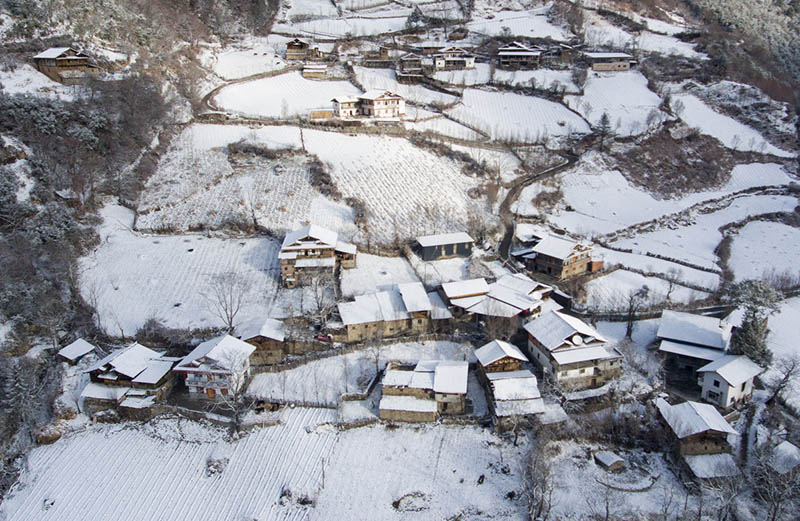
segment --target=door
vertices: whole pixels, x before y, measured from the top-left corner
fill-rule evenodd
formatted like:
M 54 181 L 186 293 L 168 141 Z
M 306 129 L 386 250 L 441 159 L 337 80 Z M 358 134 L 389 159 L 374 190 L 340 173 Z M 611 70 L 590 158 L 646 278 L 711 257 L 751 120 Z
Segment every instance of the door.
M 215 389 L 211 388 L 208 388 L 206 391 L 207 396 L 212 399 L 215 398 L 216 394 L 216 393 Z

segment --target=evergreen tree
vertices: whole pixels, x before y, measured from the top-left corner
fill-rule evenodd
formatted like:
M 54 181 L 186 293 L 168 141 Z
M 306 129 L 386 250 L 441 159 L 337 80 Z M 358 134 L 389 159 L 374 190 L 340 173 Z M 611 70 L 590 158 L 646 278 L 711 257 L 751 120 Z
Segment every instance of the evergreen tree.
M 748 280 L 734 284 L 729 288 L 727 297 L 732 304 L 743 309 L 744 314 L 741 325 L 733 331 L 731 342 L 733 354 L 744 354 L 763 367 L 769 367 L 772 361 L 773 355 L 767 345 L 767 339 L 769 332 L 767 321 L 768 316 L 777 310 L 782 295 L 764 281 Z

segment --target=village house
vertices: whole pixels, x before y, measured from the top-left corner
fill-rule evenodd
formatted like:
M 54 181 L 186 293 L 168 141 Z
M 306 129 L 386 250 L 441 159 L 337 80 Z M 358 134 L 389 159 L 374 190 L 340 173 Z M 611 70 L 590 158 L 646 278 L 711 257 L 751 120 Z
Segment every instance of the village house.
M 82 357 L 95 350 L 95 346 L 81 338 L 80 338 L 59 350 L 57 354 L 62 359 L 73 365 L 77 363 Z
M 286 61 L 319 60 L 324 58 L 324 55 L 318 46 L 312 46 L 307 42 L 298 38 L 296 38 L 286 43 Z
M 523 261 L 529 269 L 552 276 L 556 279 L 564 279 L 590 272 L 600 271 L 604 263 L 597 261 L 592 261 L 591 257 L 592 247 L 588 245 L 551 235 L 547 235 L 528 248 L 515 252 Z
M 439 415 L 461 415 L 467 412 L 468 406 L 466 397 L 468 377 L 468 363 L 464 361 L 449 361 L 421 360 L 412 368 L 398 363 L 388 363 L 382 383 L 382 396 L 379 407 L 380 419 L 392 421 L 423 422 L 435 421 Z
M 512 331 L 521 327 L 523 319 L 537 316 L 544 309 L 558 308 L 558 305 L 551 301 L 549 297 L 552 291 L 551 287 L 532 280 L 523 274 L 510 274 L 502 277 L 492 284 L 488 284 L 483 278 L 452 282 L 442 284 L 441 289 L 445 302 L 452 307 L 456 316 L 461 319 L 492 319 L 499 328 L 504 321 L 507 330 Z
M 597 71 L 630 71 L 631 65 L 634 61 L 634 57 L 628 53 L 610 52 L 584 52 L 583 55 L 591 65 L 592 70 Z
M 717 318 L 676 311 L 665 310 L 662 315 L 657 333 L 659 341 L 659 351 L 664 358 L 665 381 L 667 385 L 698 394 L 702 391 L 698 371 L 709 363 L 725 356 L 729 347 L 731 334 L 731 325 Z
M 383 68 L 387 68 L 392 66 L 392 59 L 389 48 L 380 45 L 377 50 L 366 51 L 363 55 L 362 65 L 366 67 Z
M 539 66 L 542 54 L 541 50 L 533 48 L 516 41 L 510 44 L 499 48 L 497 52 L 497 63 L 500 68 L 516 70 L 519 69 L 534 69 Z
M 308 63 L 304 65 L 302 71 L 302 77 L 308 79 L 319 79 L 323 80 L 327 78 L 327 73 L 328 65 L 321 63 L 320 64 L 314 63 Z
M 386 90 L 372 89 L 359 96 L 336 97 L 332 99 L 334 116 L 341 118 L 349 118 L 362 116 L 373 118 L 395 118 L 405 116 L 405 102 L 403 97 Z
M 763 372 L 763 369 L 746 356 L 742 355 L 725 355 L 711 362 L 697 370 L 698 376 L 698 384 L 701 388 L 701 398 L 723 409 L 729 409 L 734 406 L 747 402 L 752 396 L 754 378 Z
M 536 363 L 542 367 L 544 373 L 558 383 L 573 390 L 599 387 L 622 374 L 622 355 L 614 348 L 608 347 L 608 341 L 597 332 L 594 328 L 577 318 L 552 310 L 527 323 L 524 328 L 528 334 L 528 348 Z
M 474 240 L 466 233 L 462 232 L 454 233 L 431 235 L 417 237 L 416 241 L 419 247 L 420 255 L 423 261 L 431 261 L 441 259 L 445 259 L 459 256 L 464 257 L 469 257 L 472 253 L 474 245 Z
M 425 41 L 417 44 L 415 48 L 423 55 L 429 55 L 436 54 L 440 52 L 448 46 L 444 43 L 432 41 Z
M 435 70 L 466 70 L 475 68 L 475 56 L 471 54 L 462 48 L 454 46 L 450 46 L 442 49 L 437 53 L 432 56 Z
M 138 408 L 151 405 L 166 398 L 174 383 L 171 371 L 178 358 L 166 357 L 137 342 L 122 349 L 116 350 L 88 367 L 84 372 L 89 374 L 92 385 L 87 385 L 81 395 L 84 400 L 84 409 L 92 412 L 113 407 L 117 405 Z
M 339 240 L 337 233 L 313 224 L 289 233 L 285 237 L 278 256 L 281 266 L 281 276 L 284 287 L 293 288 L 301 284 L 306 278 L 323 273 L 334 274 L 337 266 L 344 269 L 354 268 L 356 264 L 356 246 Z
M 396 289 L 371 294 L 355 296 L 354 301 L 339 303 L 337 307 L 345 332 L 343 340 L 347 342 L 355 342 L 411 334 L 422 334 L 438 329 L 436 322 L 451 319 L 452 315 L 438 296 L 434 293 L 427 293 L 421 283 L 416 282 L 399 284 Z
M 669 434 L 673 441 L 674 452 L 684 463 L 694 478 L 702 480 L 737 475 L 738 470 L 727 439 L 728 435 L 737 433 L 714 406 L 690 401 L 675 405 L 671 405 L 662 398 L 657 398 L 656 407 L 663 422 L 667 425 Z
M 220 395 L 236 394 L 243 391 L 250 373 L 250 356 L 256 350 L 255 346 L 229 335 L 223 335 L 200 344 L 178 363 L 174 371 L 184 374 L 186 387 L 191 395 L 206 396 L 212 399 Z
M 395 73 L 396 79 L 398 83 L 407 84 L 418 84 L 422 82 L 424 78 L 422 67 L 422 57 L 414 53 L 407 53 L 400 57 Z
M 56 47 L 47 49 L 33 57 L 36 69 L 55 81 L 68 84 L 76 83 L 83 80 L 88 75 L 97 75 L 101 70 L 97 65 L 93 63 L 90 57 L 84 53 L 70 47 Z
M 269 365 L 281 363 L 284 359 L 287 353 L 285 329 L 284 322 L 276 319 L 268 318 L 259 325 L 253 324 L 241 328 L 241 332 L 240 339 L 256 347 L 254 352 L 250 357 L 251 365 Z
M 510 372 L 517 371 L 522 369 L 521 364 L 529 361 L 517 346 L 501 340 L 493 340 L 475 351 L 475 355 L 479 365 L 480 372 L 484 373 L 505 372 Z

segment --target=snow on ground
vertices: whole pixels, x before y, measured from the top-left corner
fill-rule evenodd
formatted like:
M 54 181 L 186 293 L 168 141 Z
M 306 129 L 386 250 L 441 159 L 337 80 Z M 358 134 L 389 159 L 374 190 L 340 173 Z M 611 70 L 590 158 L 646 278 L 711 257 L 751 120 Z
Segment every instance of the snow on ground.
M 409 85 L 401 84 L 396 81 L 394 69 L 378 69 L 361 67 L 355 66 L 354 70 L 357 82 L 366 90 L 374 89 L 389 90 L 402 96 L 408 101 L 414 102 L 420 104 L 438 104 L 447 105 L 457 102 L 457 97 L 429 89 L 419 85 Z
M 98 231 L 102 242 L 97 249 L 80 260 L 80 280 L 82 296 L 97 309 L 101 326 L 111 335 L 132 335 L 149 318 L 161 319 L 166 326 L 178 328 L 222 327 L 223 323 L 213 312 L 208 302 L 202 295 L 210 290 L 209 283 L 213 276 L 235 271 L 246 282 L 249 292 L 237 320 L 243 322 L 268 316 L 278 289 L 279 266 L 277 262 L 278 242 L 267 238 L 247 239 L 220 239 L 196 235 L 147 236 L 132 232 L 133 212 L 121 206 L 108 205 L 100 211 L 103 222 Z
M 584 41 L 588 49 L 604 49 L 626 50 L 632 43 L 635 37 L 623 29 L 613 24 L 594 11 L 590 10 L 584 9 Z
M 52 80 L 28 64 L 18 65 L 14 70 L 7 70 L 0 68 L 0 85 L 4 93 L 11 95 L 20 94 L 28 94 L 33 96 L 72 101 L 81 90 L 81 86 L 66 86 Z
M 672 36 L 657 34 L 647 31 L 643 31 L 637 39 L 637 44 L 639 49 L 646 52 L 654 52 L 667 55 L 680 56 L 691 59 L 705 60 L 708 59 L 706 54 L 695 51 L 696 44 L 684 42 Z
M 782 302 L 778 312 L 770 316 L 768 324 L 770 332 L 768 338 L 768 344 L 773 353 L 776 360 L 782 357 L 791 357 L 800 355 L 800 347 L 797 342 L 797 326 L 800 322 L 800 297 L 792 297 Z M 787 400 L 796 410 L 800 409 L 800 383 L 795 379 L 791 389 L 785 392 L 784 396 Z M 778 377 L 776 370 L 770 370 L 762 377 L 768 382 Z
M 652 273 L 668 274 L 672 272 L 676 274 L 679 280 L 706 288 L 710 291 L 716 290 L 720 282 L 720 278 L 717 274 L 691 268 L 664 260 L 640 254 L 619 252 L 595 246 L 594 254 L 605 261 L 606 265 L 617 264 Z
M 419 282 L 418 278 L 408 261 L 403 257 L 383 257 L 359 252 L 357 259 L 357 267 L 350 269 L 342 269 L 340 273 L 342 297 L 349 298 L 359 295 L 392 289 L 398 284 L 409 282 Z
M 525 70 L 514 71 L 510 70 L 496 69 L 494 75 L 494 82 L 516 86 L 530 87 L 532 79 L 537 88 L 544 89 L 553 89 L 558 90 L 565 89 L 565 93 L 578 94 L 580 90 L 572 79 L 572 71 L 568 70 L 553 70 L 549 69 Z
M 476 63 L 474 69 L 462 70 L 438 71 L 433 75 L 436 80 L 459 86 L 469 86 L 489 83 L 491 79 L 491 68 L 490 64 Z
M 615 310 L 622 309 L 629 294 L 638 290 L 646 285 L 649 289 L 649 298 L 651 302 L 656 303 L 664 302 L 668 293 L 670 294 L 670 302 L 677 303 L 686 303 L 701 298 L 708 297 L 707 293 L 701 292 L 679 285 L 674 285 L 671 292 L 669 283 L 664 279 L 653 277 L 647 277 L 637 273 L 621 269 L 609 274 L 592 280 L 586 284 L 585 288 L 587 293 L 586 304 L 590 308 L 600 310 Z
M 639 71 L 603 72 L 590 71 L 588 75 L 582 96 L 566 96 L 565 100 L 570 107 L 578 112 L 597 127 L 603 115 L 607 113 L 612 132 L 621 136 L 637 135 L 647 131 L 649 126 L 660 124 L 667 116 L 658 109 L 662 99 L 647 88 L 647 80 Z M 649 124 L 647 119 L 652 119 Z
M 525 11 L 502 11 L 495 13 L 491 18 L 475 18 L 465 25 L 469 31 L 492 36 L 498 36 L 504 34 L 507 27 L 512 36 L 523 36 L 535 38 L 549 38 L 555 41 L 567 41 L 571 36 L 568 30 L 550 23 L 548 19 L 549 7 Z
M 450 145 L 453 150 L 466 153 L 479 163 L 485 163 L 490 168 L 499 170 L 503 182 L 513 181 L 516 177 L 515 171 L 521 166 L 521 162 L 519 158 L 509 151 L 486 148 L 482 148 L 474 146 L 469 147 L 453 144 Z
M 603 235 L 642 222 L 681 211 L 697 203 L 756 186 L 774 186 L 787 184 L 792 181 L 781 165 L 773 163 L 755 163 L 738 165 L 732 170 L 730 180 L 720 188 L 687 194 L 677 199 L 659 199 L 628 182 L 620 171 L 608 166 L 601 154 L 594 152 L 584 155 L 575 168 L 558 176 L 558 185 L 562 191 L 564 203 L 572 207 L 572 211 L 561 210 L 548 214 L 547 219 L 559 227 L 580 235 Z M 523 190 L 518 201 L 516 211 L 523 215 L 536 215 L 538 211 L 530 201 L 546 186 L 533 184 Z
M 397 238 L 401 239 L 425 234 L 438 223 L 439 228 L 459 230 L 467 220 L 469 211 L 485 212 L 485 201 L 471 199 L 467 194 L 469 189 L 479 185 L 482 181 L 461 174 L 461 163 L 434 155 L 410 144 L 407 140 L 389 137 L 352 136 L 308 130 L 304 132 L 306 149 L 331 166 L 330 172 L 344 197 L 357 197 L 364 202 L 368 211 L 369 232 L 373 242 L 391 243 Z M 365 243 L 366 237 L 360 236 L 356 241 Z
M 795 154 L 780 149 L 768 143 L 758 131 L 714 110 L 694 95 L 676 92 L 672 94 L 671 107 L 686 124 L 696 129 L 703 134 L 716 138 L 725 146 L 732 149 L 746 151 L 753 151 L 783 157 L 795 157 Z
M 427 341 L 425 342 L 407 342 L 385 345 L 377 344 L 372 348 L 312 361 L 296 368 L 278 372 L 267 372 L 254 375 L 248 387 L 247 394 L 257 399 L 309 403 L 335 407 L 342 394 L 362 391 L 377 372 L 375 367 L 383 368 L 388 361 L 396 361 L 414 363 L 422 359 L 443 360 L 475 360 L 472 345 L 443 341 Z
M 527 142 L 543 142 L 552 137 L 560 137 L 574 133 L 583 134 L 589 132 L 589 127 L 585 121 L 562 105 L 544 99 L 507 92 L 497 92 L 472 89 L 465 89 L 462 102 L 446 112 L 454 118 L 491 135 L 493 139 L 503 139 L 507 138 Z
M 254 116 L 277 118 L 302 115 L 314 108 L 331 108 L 331 99 L 337 96 L 356 96 L 362 92 L 348 81 L 325 81 L 304 79 L 298 70 L 277 76 L 229 85 L 218 92 L 214 98 L 217 105 L 224 110 Z
M 285 45 L 289 38 L 276 35 L 271 35 L 267 37 L 249 37 L 214 52 L 208 52 L 203 55 L 204 65 L 211 67 L 218 76 L 229 80 L 236 79 L 280 69 L 288 65 L 283 58 L 285 51 Z
M 472 258 L 457 257 L 449 259 L 444 259 L 433 261 L 423 261 L 416 255 L 411 255 L 410 261 L 417 275 L 426 287 L 437 287 L 446 282 L 470 279 L 467 270 L 472 261 Z
M 683 260 L 698 265 L 711 268 L 717 268 L 714 250 L 723 237 L 718 229 L 725 224 L 738 221 L 753 215 L 783 211 L 792 211 L 798 203 L 795 197 L 771 195 L 755 195 L 734 198 L 728 206 L 712 213 L 693 215 L 693 224 L 686 226 L 679 226 L 672 229 L 663 229 L 616 241 L 613 245 L 623 248 L 630 248 L 635 251 L 647 251 L 668 257 Z
M 286 10 L 285 17 L 290 20 L 296 16 L 306 16 L 323 18 L 324 17 L 337 17 L 338 13 L 335 5 L 331 1 L 309 0 L 292 0 L 288 9 Z
M 776 222 L 756 222 L 747 223 L 734 237 L 731 247 L 730 257 L 728 264 L 737 280 L 759 279 L 766 274 L 773 273 L 779 274 L 787 272 L 796 275 L 800 273 L 800 269 L 797 265 L 797 260 L 800 256 L 800 229 Z
M 522 487 L 520 470 L 522 454 L 528 449 L 523 441 L 517 448 L 486 430 L 475 426 L 424 425 L 420 426 L 402 425 L 392 429 L 378 425 L 348 431 L 341 434 L 330 460 L 326 484 L 311 515 L 312 520 L 349 519 L 353 517 L 355 497 L 358 505 L 369 505 L 369 519 L 377 521 L 404 519 L 439 521 L 447 519 L 485 519 L 482 513 L 491 512 L 491 518 L 517 521 L 525 519 L 522 500 L 508 500 L 505 495 Z M 507 474 L 501 470 L 505 463 L 510 470 Z
M 406 15 L 401 17 L 377 18 L 358 17 L 322 19 L 288 24 L 273 24 L 274 32 L 326 38 L 341 38 L 349 36 L 364 36 L 382 34 L 404 30 L 407 19 Z
M 137 521 L 142 519 L 170 521 L 210 519 L 306 520 L 313 511 L 295 502 L 300 495 L 315 497 L 322 485 L 324 461 L 329 459 L 337 438 L 335 431 L 314 425 L 336 421 L 333 410 L 295 408 L 282 411 L 280 425 L 267 428 L 255 428 L 237 442 L 226 442 L 219 431 L 185 419 L 159 419 L 143 424 L 97 425 L 31 451 L 20 482 L 2 504 L 3 517 L 9 521 L 36 520 L 68 521 L 82 519 Z M 206 476 L 206 461 L 210 456 L 223 457 L 229 460 L 222 473 Z M 294 500 L 279 499 L 283 490 L 291 490 Z M 337 479 L 331 479 L 328 465 L 328 483 Z
M 406 122 L 404 126 L 408 129 L 419 132 L 430 132 L 459 139 L 475 141 L 486 140 L 485 136 L 463 125 L 443 116 L 432 118 L 417 122 Z

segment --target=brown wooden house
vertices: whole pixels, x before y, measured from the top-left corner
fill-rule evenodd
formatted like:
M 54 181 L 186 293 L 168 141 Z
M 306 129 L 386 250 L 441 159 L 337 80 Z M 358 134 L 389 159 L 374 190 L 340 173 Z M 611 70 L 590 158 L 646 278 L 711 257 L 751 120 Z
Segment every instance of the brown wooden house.
M 91 59 L 88 55 L 71 47 L 57 47 L 45 50 L 33 57 L 34 64 L 38 70 L 53 80 L 58 82 L 70 84 L 82 81 L 89 75 L 97 75 L 101 70 Z
M 258 327 L 247 327 L 242 329 L 242 334 L 238 337 L 257 348 L 250 357 L 250 361 L 252 365 L 271 365 L 281 363 L 284 359 L 287 352 L 287 345 L 284 324 L 282 321 L 276 319 L 268 318 Z
M 515 371 L 520 370 L 523 362 L 528 362 L 527 358 L 517 346 L 501 340 L 493 340 L 475 351 L 479 366 L 484 373 L 502 372 Z
M 329 273 L 333 275 L 337 266 L 346 269 L 356 267 L 356 246 L 338 240 L 338 233 L 313 224 L 289 233 L 284 238 L 279 255 L 282 281 L 286 287 L 292 288 L 302 283 L 305 277 L 321 273 Z
M 529 253 L 521 256 L 528 267 L 538 272 L 546 274 L 558 279 L 565 279 L 588 272 L 593 266 L 591 262 L 591 246 L 569 240 L 564 238 L 548 235 L 541 240 L 531 248 Z M 595 268 L 602 269 L 602 262 Z

